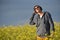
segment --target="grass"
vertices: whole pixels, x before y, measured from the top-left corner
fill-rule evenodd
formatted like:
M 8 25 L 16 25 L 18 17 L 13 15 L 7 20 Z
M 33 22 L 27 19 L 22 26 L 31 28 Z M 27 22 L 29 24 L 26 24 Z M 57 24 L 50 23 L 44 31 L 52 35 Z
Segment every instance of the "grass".
M 36 29 L 35 25 L 33 26 L 27 24 L 22 26 L 21 25 L 13 26 L 12 25 L 8 26 L 0 27 L 0 40 L 36 40 Z M 60 40 L 60 23 L 55 23 L 55 34 L 53 40 Z M 51 38 L 51 40 L 52 40 L 52 39 Z

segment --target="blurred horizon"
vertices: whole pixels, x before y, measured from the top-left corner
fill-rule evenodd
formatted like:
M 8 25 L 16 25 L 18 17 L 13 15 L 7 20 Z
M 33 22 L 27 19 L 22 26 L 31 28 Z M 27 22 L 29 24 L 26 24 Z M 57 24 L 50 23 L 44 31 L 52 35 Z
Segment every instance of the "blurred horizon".
M 29 18 L 31 17 L 33 10 L 34 5 L 40 5 L 43 9 L 43 11 L 47 11 L 51 13 L 53 21 L 56 22 L 60 22 L 60 17 L 59 19 L 60 15 L 60 0 L 0 0 L 0 26 L 7 25 L 22 25 L 29 22 Z

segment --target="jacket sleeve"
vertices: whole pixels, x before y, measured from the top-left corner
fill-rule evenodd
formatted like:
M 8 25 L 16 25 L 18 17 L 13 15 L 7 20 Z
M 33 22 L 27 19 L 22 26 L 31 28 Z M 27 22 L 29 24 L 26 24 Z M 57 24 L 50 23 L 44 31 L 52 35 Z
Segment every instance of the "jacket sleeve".
M 48 11 L 47 15 L 48 13 L 48 21 L 49 19 L 50 29 L 53 31 L 55 31 L 54 24 L 50 13 Z
M 35 25 L 36 23 L 35 19 L 36 21 L 35 15 L 37 14 L 33 14 L 31 18 L 30 19 L 29 25 L 30 24 L 31 25 Z

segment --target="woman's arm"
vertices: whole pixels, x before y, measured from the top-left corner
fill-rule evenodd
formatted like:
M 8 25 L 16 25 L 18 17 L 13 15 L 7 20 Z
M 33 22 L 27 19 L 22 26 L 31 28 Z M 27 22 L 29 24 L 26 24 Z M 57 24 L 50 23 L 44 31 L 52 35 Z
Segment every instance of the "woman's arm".
M 34 19 L 35 13 L 33 13 L 31 18 L 30 19 L 29 25 L 30 23 L 30 25 L 34 25 L 35 24 Z
M 50 13 L 48 12 L 47 11 L 49 21 L 50 27 L 52 31 L 55 31 L 54 24 Z

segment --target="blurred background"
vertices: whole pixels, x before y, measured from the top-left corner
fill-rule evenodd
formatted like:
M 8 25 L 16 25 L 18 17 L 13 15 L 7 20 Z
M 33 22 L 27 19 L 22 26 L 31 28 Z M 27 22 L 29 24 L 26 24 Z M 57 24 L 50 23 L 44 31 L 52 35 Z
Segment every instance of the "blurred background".
M 60 0 L 0 0 L 0 26 L 7 25 L 22 25 L 29 22 L 29 18 L 31 17 L 33 10 L 34 5 L 38 5 L 42 6 L 44 12 L 45 11 L 49 11 L 51 14 L 54 22 L 60 22 Z

